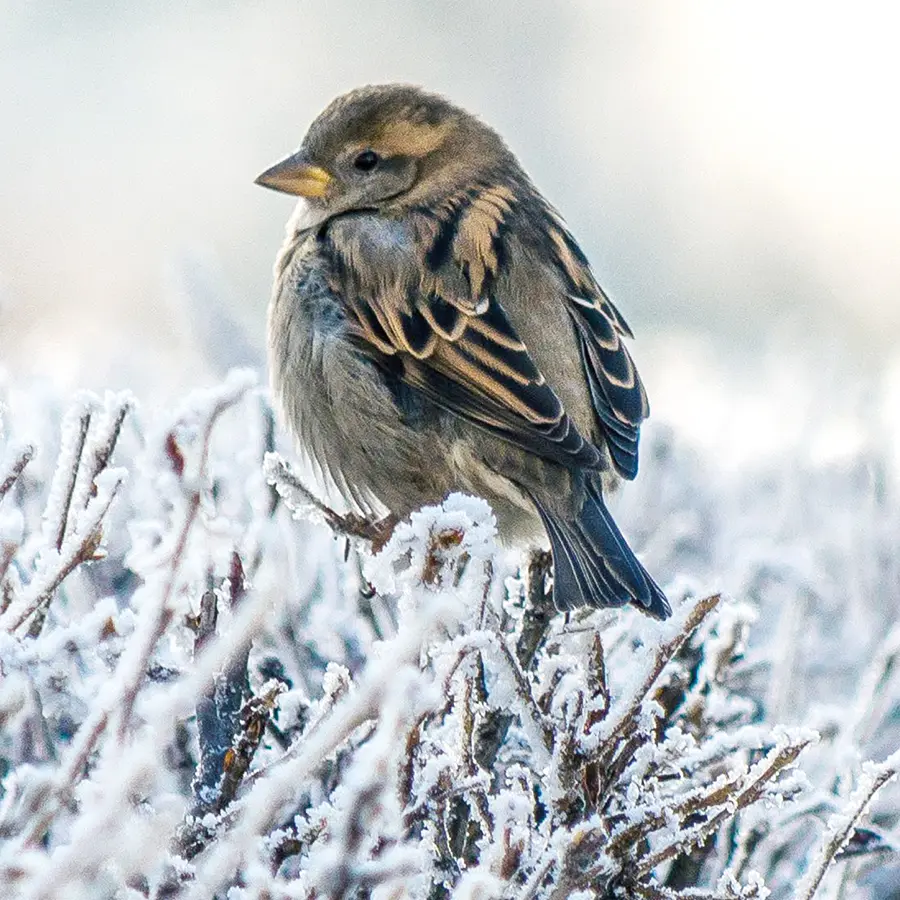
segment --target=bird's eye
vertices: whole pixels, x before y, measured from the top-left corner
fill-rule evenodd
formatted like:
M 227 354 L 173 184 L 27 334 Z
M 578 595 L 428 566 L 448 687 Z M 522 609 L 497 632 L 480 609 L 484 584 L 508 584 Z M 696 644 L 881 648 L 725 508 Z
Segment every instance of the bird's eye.
M 363 172 L 370 172 L 375 169 L 380 161 L 379 155 L 373 151 L 368 149 L 359 153 L 354 159 L 353 164 L 356 169 Z

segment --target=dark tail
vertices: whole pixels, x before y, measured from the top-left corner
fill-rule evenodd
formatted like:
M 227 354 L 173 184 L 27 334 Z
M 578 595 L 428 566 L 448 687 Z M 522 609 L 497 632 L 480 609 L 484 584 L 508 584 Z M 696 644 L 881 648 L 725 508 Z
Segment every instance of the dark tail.
M 550 540 L 554 564 L 554 602 L 558 609 L 567 610 L 584 606 L 619 607 L 632 602 L 654 618 L 665 619 L 671 614 L 671 608 L 663 592 L 637 559 L 613 520 L 603 500 L 599 478 L 589 477 L 582 510 L 575 520 L 567 521 L 553 515 L 536 503 Z

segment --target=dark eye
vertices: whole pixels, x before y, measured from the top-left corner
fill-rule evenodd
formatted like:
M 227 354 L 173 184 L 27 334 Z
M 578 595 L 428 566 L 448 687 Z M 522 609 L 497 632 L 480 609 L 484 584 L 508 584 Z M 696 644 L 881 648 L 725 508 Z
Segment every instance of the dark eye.
M 370 172 L 375 169 L 380 161 L 379 155 L 373 151 L 368 149 L 359 153 L 354 159 L 353 164 L 356 169 L 365 172 Z

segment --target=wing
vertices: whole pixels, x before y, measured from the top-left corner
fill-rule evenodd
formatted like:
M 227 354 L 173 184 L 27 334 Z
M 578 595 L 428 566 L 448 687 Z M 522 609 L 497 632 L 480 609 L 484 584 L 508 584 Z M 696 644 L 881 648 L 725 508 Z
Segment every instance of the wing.
M 567 305 L 578 335 L 581 356 L 592 399 L 597 430 L 604 438 L 616 471 L 624 478 L 633 479 L 638 471 L 638 447 L 640 424 L 650 414 L 646 392 L 623 339 L 633 336 L 626 322 L 596 282 L 586 258 L 566 228 L 558 213 L 547 205 L 547 229 L 551 242 L 554 262 L 568 288 Z
M 368 349 L 376 348 L 387 369 L 409 386 L 419 390 L 439 406 L 531 452 L 567 466 L 594 467 L 601 463 L 597 448 L 583 438 L 544 379 L 498 303 L 492 299 L 481 313 L 467 313 L 434 293 L 427 298 L 417 297 L 403 309 L 383 298 L 350 302 L 360 324 L 359 336 Z
M 362 254 L 353 247 L 336 247 L 341 293 L 351 314 L 353 332 L 361 349 L 394 376 L 431 399 L 435 404 L 535 454 L 569 467 L 601 467 L 601 452 L 579 433 L 554 391 L 549 387 L 491 289 L 502 262 L 502 229 L 513 198 L 507 188 L 479 186 L 454 199 L 436 213 L 423 211 L 417 218 L 414 244 L 421 256 L 412 272 L 385 279 L 366 269 Z

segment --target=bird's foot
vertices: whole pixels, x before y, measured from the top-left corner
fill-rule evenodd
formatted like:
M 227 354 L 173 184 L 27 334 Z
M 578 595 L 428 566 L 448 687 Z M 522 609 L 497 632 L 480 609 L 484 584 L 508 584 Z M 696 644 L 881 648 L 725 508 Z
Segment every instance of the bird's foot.
M 335 532 L 350 537 L 354 537 L 369 541 L 374 553 L 379 553 L 385 546 L 390 539 L 399 521 L 396 516 L 390 514 L 377 521 L 355 513 L 340 515 L 332 511 L 329 523 Z

